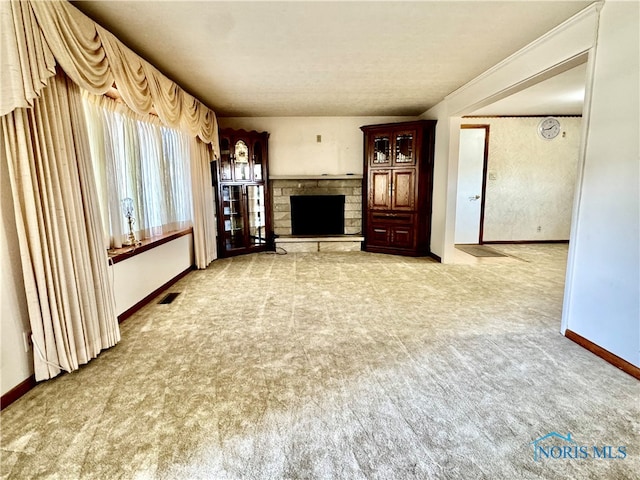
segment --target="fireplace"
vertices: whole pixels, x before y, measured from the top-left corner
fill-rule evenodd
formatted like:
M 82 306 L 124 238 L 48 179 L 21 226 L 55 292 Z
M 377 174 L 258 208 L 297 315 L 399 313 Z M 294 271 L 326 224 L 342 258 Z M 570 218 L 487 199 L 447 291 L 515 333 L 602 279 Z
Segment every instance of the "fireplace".
M 290 199 L 293 196 L 344 196 L 343 215 L 343 231 L 338 235 L 360 235 L 362 230 L 361 214 L 362 210 L 362 177 L 347 176 L 337 177 L 325 176 L 313 177 L 307 176 L 303 178 L 281 177 L 270 177 L 271 189 L 271 199 L 273 207 L 274 231 L 276 237 L 289 237 L 293 235 L 292 223 L 292 203 Z
M 351 175 L 337 176 L 320 175 L 296 177 L 291 176 L 271 177 L 271 198 L 273 205 L 275 243 L 277 247 L 289 252 L 305 253 L 312 252 L 334 252 L 361 251 L 361 242 L 365 239 L 361 236 L 362 226 L 362 176 Z M 313 224 L 312 229 L 302 226 L 302 230 L 298 230 L 298 206 L 296 197 L 302 197 L 301 203 L 311 202 L 319 204 L 302 214 L 302 221 Z M 321 227 L 327 216 L 335 220 L 327 220 L 328 225 Z M 303 205 L 303 212 L 308 205 Z
M 345 195 L 290 195 L 292 235 L 313 235 L 317 236 L 328 235 L 343 235 L 345 232 L 345 223 L 344 219 L 345 207 Z

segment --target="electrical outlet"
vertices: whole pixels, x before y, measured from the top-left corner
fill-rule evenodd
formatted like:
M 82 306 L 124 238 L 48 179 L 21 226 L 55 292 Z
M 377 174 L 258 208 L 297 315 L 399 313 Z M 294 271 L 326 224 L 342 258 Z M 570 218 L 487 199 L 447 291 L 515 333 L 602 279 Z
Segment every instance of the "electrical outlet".
M 32 348 L 31 332 L 25 331 L 23 331 L 23 344 L 25 353 L 29 353 Z
M 538 226 L 537 228 L 537 232 L 541 232 L 541 226 Z

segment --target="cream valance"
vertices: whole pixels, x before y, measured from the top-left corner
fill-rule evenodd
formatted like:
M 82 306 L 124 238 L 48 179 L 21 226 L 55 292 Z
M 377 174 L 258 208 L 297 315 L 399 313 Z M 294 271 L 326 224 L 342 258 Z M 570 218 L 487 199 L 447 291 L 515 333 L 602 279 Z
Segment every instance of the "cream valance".
M 161 73 L 154 67 L 129 49 L 112 34 L 98 25 L 66 1 L 48 0 L 0 1 L 1 52 L 0 63 L 0 115 L 5 115 L 17 108 L 31 106 L 48 79 L 55 74 L 55 66 L 59 65 L 66 74 L 83 89 L 95 94 L 104 94 L 115 84 L 125 103 L 133 110 L 141 114 L 148 114 L 153 110 L 166 125 L 186 131 L 206 143 L 211 143 L 215 155 L 219 156 L 217 119 L 214 112 Z

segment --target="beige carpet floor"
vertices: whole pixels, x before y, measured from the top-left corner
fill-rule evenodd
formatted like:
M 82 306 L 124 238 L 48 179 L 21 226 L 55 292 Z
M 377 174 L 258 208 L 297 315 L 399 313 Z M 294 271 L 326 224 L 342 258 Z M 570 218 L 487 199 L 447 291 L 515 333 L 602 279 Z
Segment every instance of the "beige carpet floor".
M 362 253 L 258 254 L 216 261 L 207 270 L 192 272 L 169 290 L 181 293 L 171 305 L 151 304 L 122 324 L 123 341 L 77 372 L 41 384 L 1 413 L 2 478 L 113 479 L 516 479 L 551 478 L 591 479 L 637 479 L 640 474 L 640 382 L 559 335 L 567 245 L 515 245 L 494 247 L 511 256 L 480 265 L 441 265 L 429 260 Z M 571 436 L 580 446 L 626 446 L 625 459 L 533 459 L 532 441 L 552 431 Z

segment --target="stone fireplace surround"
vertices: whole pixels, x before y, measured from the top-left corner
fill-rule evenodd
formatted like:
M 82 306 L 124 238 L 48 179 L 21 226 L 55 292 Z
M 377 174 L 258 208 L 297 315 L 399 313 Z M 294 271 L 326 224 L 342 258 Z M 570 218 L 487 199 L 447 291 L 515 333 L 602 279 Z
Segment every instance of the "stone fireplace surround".
M 272 176 L 270 180 L 274 230 L 276 247 L 280 247 L 290 252 L 349 251 L 361 249 L 362 235 L 362 175 L 328 176 L 304 176 Z M 345 195 L 345 236 L 317 237 L 292 237 L 290 195 Z

